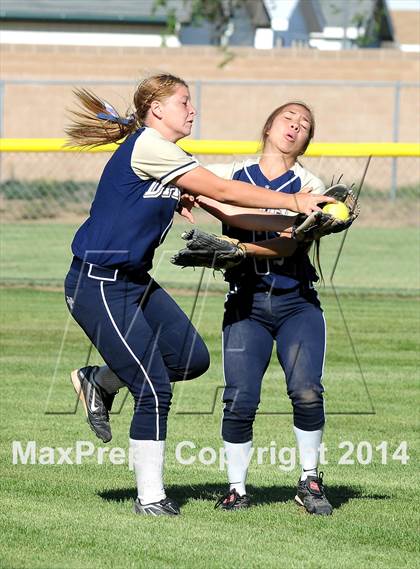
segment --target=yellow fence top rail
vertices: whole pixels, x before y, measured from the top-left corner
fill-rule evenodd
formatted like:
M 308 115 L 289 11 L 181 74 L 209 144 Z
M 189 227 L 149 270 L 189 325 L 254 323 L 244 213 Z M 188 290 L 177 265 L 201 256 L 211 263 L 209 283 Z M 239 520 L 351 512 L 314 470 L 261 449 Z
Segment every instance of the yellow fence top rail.
M 404 143 L 400 142 L 390 143 L 311 143 L 304 155 L 315 157 L 319 156 L 350 157 L 376 156 L 381 157 L 400 157 L 407 156 L 420 157 L 420 143 Z M 61 138 L 20 139 L 4 138 L 0 140 L 0 152 L 112 152 L 117 148 L 117 144 L 110 144 L 88 150 L 77 148 L 65 147 L 65 139 Z M 200 140 L 183 140 L 178 143 L 185 151 L 198 155 L 202 154 L 217 155 L 254 155 L 259 153 L 261 144 L 257 141 Z

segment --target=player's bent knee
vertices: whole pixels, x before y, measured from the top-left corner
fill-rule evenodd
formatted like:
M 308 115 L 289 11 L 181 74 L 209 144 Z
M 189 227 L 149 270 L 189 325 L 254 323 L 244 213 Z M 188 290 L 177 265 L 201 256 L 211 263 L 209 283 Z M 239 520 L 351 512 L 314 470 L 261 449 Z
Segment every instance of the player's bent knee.
M 186 379 L 193 379 L 202 375 L 209 369 L 210 365 L 210 355 L 206 346 L 203 344 L 199 349 L 195 351 L 194 357 L 191 361 L 186 371 L 187 375 Z
M 206 346 L 204 345 L 197 350 L 196 350 L 186 366 L 175 369 L 168 369 L 169 378 L 171 382 L 188 381 L 201 376 L 209 369 L 210 363 L 210 356 Z
M 303 430 L 310 431 L 321 429 L 325 423 L 324 405 L 323 401 L 322 388 L 307 388 L 305 389 L 291 391 L 289 394 L 293 407 L 294 425 L 298 428 Z

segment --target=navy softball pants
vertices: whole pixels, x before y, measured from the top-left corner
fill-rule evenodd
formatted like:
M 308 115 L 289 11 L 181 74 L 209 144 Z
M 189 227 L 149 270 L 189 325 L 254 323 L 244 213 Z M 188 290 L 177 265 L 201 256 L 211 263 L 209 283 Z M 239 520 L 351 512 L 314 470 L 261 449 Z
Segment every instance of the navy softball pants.
M 134 398 L 134 413 L 130 430 L 130 438 L 144 440 L 166 440 L 167 420 L 172 395 L 170 381 L 188 380 L 203 374 L 209 367 L 210 360 L 207 348 L 188 318 L 171 297 L 147 274 L 137 278 L 125 276 L 116 271 L 82 263 L 75 259 L 65 280 L 65 291 L 67 303 L 72 315 L 96 347 L 108 366 L 128 387 Z
M 287 386 L 287 392 L 293 407 L 294 426 L 310 432 L 321 428 L 325 423 L 322 380 L 326 338 L 325 322 L 315 290 L 308 290 L 304 293 L 296 289 L 282 294 L 272 294 L 265 292 L 247 292 L 229 293 L 226 300 L 223 327 L 223 346 L 225 387 L 223 396 L 224 408 L 222 427 L 223 440 L 234 443 L 242 443 L 252 440 L 253 424 L 260 400 L 260 395 L 263 376 L 269 364 L 274 341 L 277 349 L 277 358 L 284 372 Z

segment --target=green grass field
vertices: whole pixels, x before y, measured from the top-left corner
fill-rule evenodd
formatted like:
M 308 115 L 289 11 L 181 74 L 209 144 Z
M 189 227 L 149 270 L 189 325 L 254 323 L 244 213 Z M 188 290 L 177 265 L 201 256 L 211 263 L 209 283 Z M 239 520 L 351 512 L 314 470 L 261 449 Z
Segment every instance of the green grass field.
M 417 228 L 376 228 L 355 226 L 348 234 L 337 268 L 334 281 L 338 288 L 351 292 L 396 292 L 400 294 L 408 294 L 417 293 L 420 280 L 420 258 L 418 254 L 420 243 L 420 234 Z M 53 222 L 42 223 L 26 222 L 2 224 L 1 229 L 1 247 L 0 282 L 11 283 L 55 284 L 61 286 L 71 258 L 70 247 L 71 240 L 78 225 Z M 155 258 L 155 278 L 160 282 L 170 287 L 194 288 L 199 279 L 200 271 L 184 270 L 175 269 L 169 262 L 171 252 L 178 250 L 183 244 L 179 234 L 192 226 L 178 221 L 170 232 L 163 246 L 157 250 Z M 329 277 L 340 247 L 342 236 L 328 236 L 322 241 L 321 258 L 326 285 L 329 285 Z M 220 232 L 219 223 L 209 223 L 210 217 L 199 214 L 195 216 L 201 227 L 214 232 Z M 210 288 L 222 291 L 226 288 L 219 274 L 214 279 L 210 274 L 209 282 Z
M 193 318 L 211 351 L 212 366 L 205 376 L 193 382 L 176 386 L 170 418 L 165 479 L 168 494 L 178 500 L 183 510 L 180 518 L 150 519 L 132 515 L 131 502 L 135 494 L 134 477 L 127 464 L 114 465 L 107 454 L 99 465 L 96 452 L 103 447 L 127 449 L 131 404 L 122 391 L 116 400 L 112 417 L 113 441 L 104 446 L 87 427 L 81 408 L 74 412 L 76 403 L 67 372 L 86 361 L 90 347 L 77 325 L 70 320 L 60 291 L 25 284 L 56 285 L 64 275 L 69 257 L 67 248 L 75 226 L 27 223 L 2 226 L 1 307 L 2 404 L 0 568 L 45 568 L 208 567 L 369 568 L 416 567 L 420 565 L 418 474 L 419 428 L 419 355 L 418 251 L 415 231 L 360 229 L 350 232 L 334 279 L 340 292 L 340 306 L 328 287 L 320 291 L 328 325 L 328 350 L 325 377 L 327 415 L 325 481 L 335 511 L 331 518 L 315 518 L 304 513 L 292 502 L 299 469 L 290 470 L 287 452 L 280 461 L 278 454 L 283 447 L 293 447 L 292 419 L 281 372 L 274 358 L 265 378 L 260 411 L 255 424 L 255 447 L 276 449 L 275 464 L 270 464 L 270 450 L 259 464 L 252 459 L 247 486 L 256 506 L 247 511 L 230 513 L 213 510 L 214 501 L 226 487 L 226 476 L 216 463 L 204 465 L 197 457 L 203 447 L 219 450 L 221 368 L 220 325 L 223 306 L 223 284 L 219 276 L 204 279 L 202 289 L 209 285 L 210 293 L 200 295 Z M 48 457 L 42 447 L 74 448 L 77 441 L 93 442 L 95 455 L 84 459 L 81 464 L 13 464 L 12 441 L 37 441 L 37 458 Z M 157 269 L 157 279 L 174 287 L 177 300 L 189 314 L 194 302 L 193 288 L 201 273 L 170 268 L 169 253 L 164 251 Z M 327 281 L 339 244 L 334 237 L 323 246 L 324 272 Z M 182 441 L 191 441 L 196 448 L 183 450 L 183 457 L 196 457 L 193 465 L 180 464 L 175 450 Z M 165 251 L 176 250 L 180 225 L 171 235 Z M 407 461 L 403 452 L 394 454 L 404 440 L 407 444 Z M 347 442 L 355 447 L 346 460 Z M 91 353 L 90 362 L 100 362 L 96 353 Z

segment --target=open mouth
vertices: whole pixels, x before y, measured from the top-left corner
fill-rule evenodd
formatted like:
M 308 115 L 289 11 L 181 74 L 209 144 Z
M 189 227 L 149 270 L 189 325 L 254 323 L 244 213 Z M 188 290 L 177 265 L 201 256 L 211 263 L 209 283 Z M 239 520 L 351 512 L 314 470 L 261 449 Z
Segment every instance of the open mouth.
M 288 133 L 289 134 L 286 134 L 285 138 L 289 141 L 293 142 L 295 141 L 295 137 L 292 135 Z

